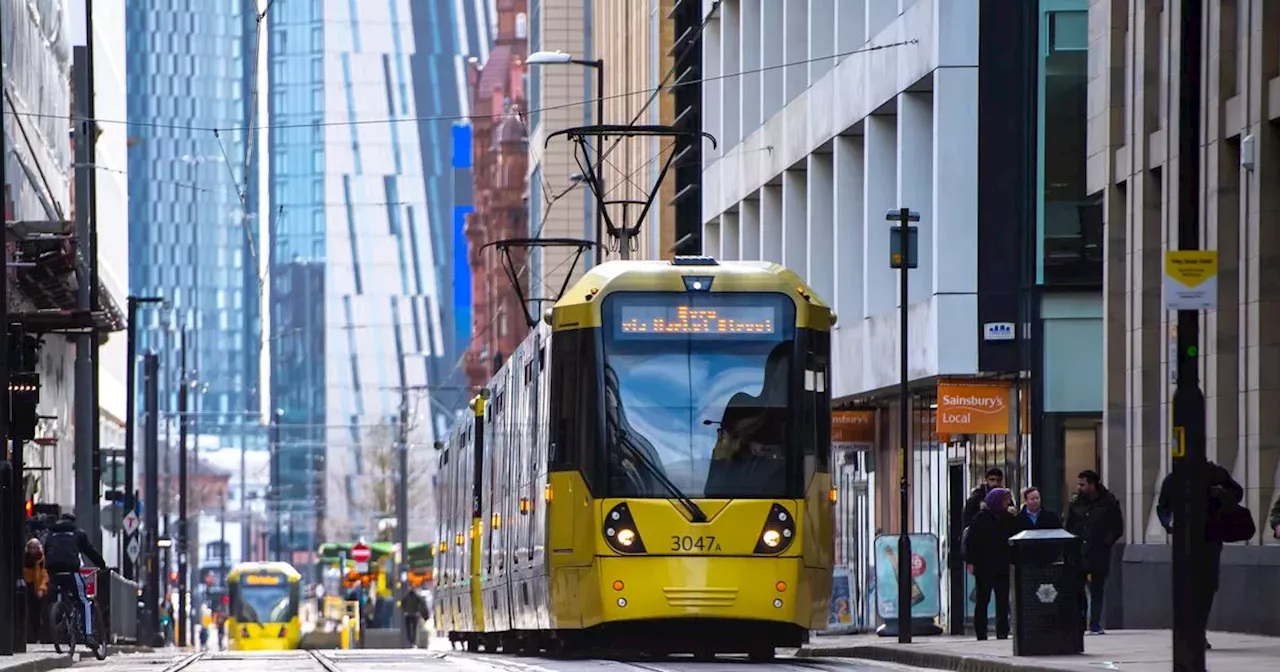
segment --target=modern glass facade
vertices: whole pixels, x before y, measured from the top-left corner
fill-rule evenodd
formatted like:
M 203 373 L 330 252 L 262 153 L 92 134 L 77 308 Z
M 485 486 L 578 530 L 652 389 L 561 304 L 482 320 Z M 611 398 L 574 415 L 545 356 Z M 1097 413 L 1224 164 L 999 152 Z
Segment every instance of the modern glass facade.
M 126 3 L 126 54 L 128 118 L 132 122 L 128 163 L 130 292 L 135 295 L 164 297 L 171 309 L 141 311 L 138 350 L 156 349 L 164 366 L 162 389 L 169 397 L 163 409 L 175 410 L 179 376 L 179 333 L 187 333 L 187 368 L 196 390 L 190 405 L 200 434 L 238 434 L 259 422 L 248 414 L 259 406 L 260 322 L 256 229 L 257 186 L 253 156 L 246 156 L 243 127 L 247 125 L 256 14 L 253 0 L 224 2 Z
M 283 515 L 292 521 L 287 546 L 310 550 L 320 541 L 372 534 L 374 521 L 395 512 L 372 511 L 359 487 L 366 469 L 360 457 L 370 442 L 393 440 L 399 431 L 402 398 L 408 400 L 410 448 L 425 447 L 444 431 L 448 406 L 438 398 L 461 379 L 449 382 L 462 337 L 452 322 L 452 239 L 457 175 L 450 156 L 452 118 L 465 114 L 465 51 L 488 33 L 483 4 L 446 2 L 412 3 L 405 0 L 304 2 L 272 4 L 266 23 L 267 79 L 270 223 L 271 406 L 282 410 L 277 478 Z
M 1040 237 L 1040 263 L 1037 280 L 1041 284 L 1101 287 L 1102 278 L 1102 207 L 1100 199 L 1087 197 L 1086 175 L 1088 7 L 1088 0 L 1042 0 L 1040 17 L 1039 106 L 1039 196 L 1037 212 Z

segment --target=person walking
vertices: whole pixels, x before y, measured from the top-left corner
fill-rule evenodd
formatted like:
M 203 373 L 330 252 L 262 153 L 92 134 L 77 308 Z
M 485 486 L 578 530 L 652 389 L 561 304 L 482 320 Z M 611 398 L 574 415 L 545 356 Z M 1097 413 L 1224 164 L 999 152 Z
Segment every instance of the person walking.
M 1269 526 L 1271 529 L 1275 538 L 1280 540 L 1280 499 L 1277 499 L 1270 512 L 1269 519 Z
M 995 598 L 996 622 L 995 627 L 997 639 L 1008 639 L 1010 627 L 1010 553 L 1009 538 L 1016 533 L 1018 524 L 1012 496 L 1007 489 L 996 487 L 988 492 L 981 507 L 962 538 L 962 550 L 966 561 L 971 566 L 976 585 L 973 621 L 976 636 L 979 641 L 988 640 L 988 611 L 993 592 Z
M 415 647 L 422 617 L 425 615 L 425 604 L 420 595 L 411 587 L 406 587 L 406 591 L 400 602 L 400 606 L 403 618 L 403 627 L 406 639 L 410 645 Z
M 1197 596 L 1197 614 L 1202 628 L 1206 629 L 1219 582 L 1224 541 L 1242 541 L 1254 535 L 1250 533 L 1240 534 L 1233 530 L 1229 530 L 1227 520 L 1231 513 L 1239 513 L 1244 493 L 1242 486 L 1235 480 L 1227 469 L 1211 461 L 1206 464 L 1206 481 L 1209 491 L 1205 535 L 1208 548 L 1208 568 L 1205 576 L 1196 583 L 1199 589 Z M 1179 461 L 1163 481 L 1157 503 L 1157 515 L 1163 527 L 1172 536 L 1174 532 L 1174 511 L 1177 507 L 1177 498 L 1183 491 L 1179 480 L 1187 476 L 1183 469 L 1183 462 Z M 1280 538 L 1280 530 L 1275 517 L 1277 509 L 1273 507 L 1271 523 L 1276 536 Z M 1206 649 L 1212 649 L 1211 645 L 1206 639 Z M 1250 524 L 1252 531 L 1257 532 Z
M 988 493 L 994 488 L 1003 487 L 1004 473 L 999 467 L 992 467 L 986 471 L 984 483 L 973 489 L 970 494 L 962 513 L 962 528 L 967 528 L 980 510 Z
M 1083 539 L 1082 557 L 1086 583 L 1088 587 L 1088 631 L 1095 635 L 1105 634 L 1102 624 L 1102 618 L 1106 581 L 1110 571 L 1112 549 L 1115 543 L 1123 537 L 1124 527 L 1123 515 L 1117 498 L 1101 483 L 1098 473 L 1092 470 L 1084 470 L 1078 474 L 1077 492 L 1070 501 L 1064 526 L 1067 531 Z
M 49 583 L 49 576 L 45 566 L 44 548 L 37 538 L 30 538 L 25 545 L 23 578 L 29 589 L 27 596 L 27 617 L 28 631 L 26 635 L 28 644 L 41 641 L 44 619 L 40 616 L 45 613 L 44 606 L 46 600 Z
M 1063 527 L 1062 519 L 1056 512 L 1043 508 L 1041 492 L 1036 486 L 1029 486 L 1022 491 L 1022 497 L 1023 505 L 1017 516 L 1019 530 L 1050 529 L 1059 529 Z

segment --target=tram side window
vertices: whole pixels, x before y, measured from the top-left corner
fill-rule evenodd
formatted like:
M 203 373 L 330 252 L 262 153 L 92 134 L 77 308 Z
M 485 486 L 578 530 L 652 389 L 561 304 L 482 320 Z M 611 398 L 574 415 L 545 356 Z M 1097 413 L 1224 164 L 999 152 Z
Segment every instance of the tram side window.
M 578 469 L 590 490 L 599 479 L 595 476 L 600 462 L 593 450 L 599 443 L 601 422 L 598 400 L 598 358 L 596 349 L 598 329 L 581 329 L 557 333 L 552 342 L 552 404 L 555 427 L 552 437 L 556 444 L 555 453 L 550 461 L 553 470 Z
M 551 390 L 551 439 L 553 443 L 548 460 L 550 471 L 561 471 L 571 469 L 574 465 L 573 457 L 576 453 L 576 434 L 574 424 L 577 418 L 578 389 L 577 384 L 579 363 L 575 350 L 577 331 L 567 331 L 556 334 L 552 341 L 553 354 L 552 361 L 554 383 Z

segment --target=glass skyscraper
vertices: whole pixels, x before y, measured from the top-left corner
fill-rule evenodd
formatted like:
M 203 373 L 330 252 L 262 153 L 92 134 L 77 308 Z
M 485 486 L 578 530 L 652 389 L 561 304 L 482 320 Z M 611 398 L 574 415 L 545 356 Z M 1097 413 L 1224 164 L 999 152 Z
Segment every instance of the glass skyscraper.
M 451 164 L 450 121 L 435 118 L 465 115 L 465 45 L 474 38 L 488 46 L 487 3 L 459 0 L 411 3 L 407 0 L 297 0 L 272 5 L 267 18 L 267 96 L 270 124 L 267 141 L 270 227 L 271 406 L 281 408 L 278 482 L 290 531 L 286 547 L 314 550 L 319 536 L 338 541 L 373 533 L 376 519 L 395 516 L 394 510 L 377 510 L 360 488 L 375 465 L 367 464 L 371 449 L 397 440 L 405 401 L 411 449 L 426 448 L 446 428 L 449 409 L 438 398 L 441 386 L 461 385 L 461 375 L 448 380 L 461 345 L 452 321 L 451 264 L 455 175 Z M 429 530 L 430 521 L 414 519 L 409 533 Z
M 170 309 L 144 311 L 138 333 L 139 353 L 153 348 L 161 354 L 163 411 L 176 410 L 180 334 L 187 333 L 187 367 L 194 394 L 188 407 L 197 432 L 229 436 L 257 428 L 258 386 L 261 349 L 260 282 L 255 255 L 260 248 L 254 214 L 257 204 L 256 156 L 246 155 L 245 142 L 253 76 L 256 11 L 254 0 L 236 0 L 215 3 L 187 0 L 179 2 L 127 2 L 126 9 L 127 102 L 130 125 L 128 171 L 130 292 L 135 295 L 164 297 Z

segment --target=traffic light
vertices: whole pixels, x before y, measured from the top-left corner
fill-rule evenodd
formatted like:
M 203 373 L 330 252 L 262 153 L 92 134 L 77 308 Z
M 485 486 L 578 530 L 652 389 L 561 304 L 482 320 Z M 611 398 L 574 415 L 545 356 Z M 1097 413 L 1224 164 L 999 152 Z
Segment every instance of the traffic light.
M 27 519 L 33 517 L 34 511 L 34 501 L 28 498 L 25 502 L 25 515 Z
M 10 373 L 9 378 L 11 438 L 26 441 L 34 439 L 38 415 L 37 410 L 40 388 L 40 375 L 35 372 L 39 350 L 42 344 L 41 338 L 20 332 L 9 331 L 7 359 L 10 363 Z

